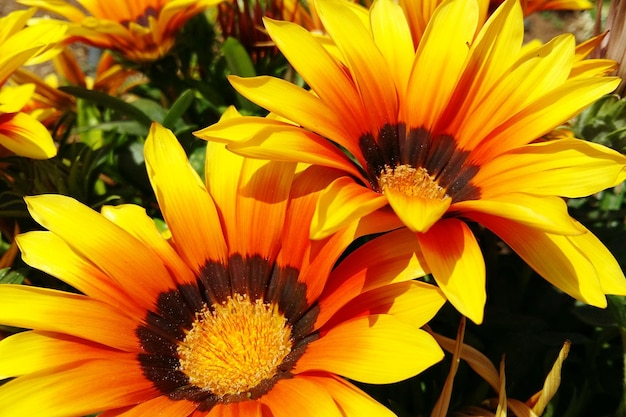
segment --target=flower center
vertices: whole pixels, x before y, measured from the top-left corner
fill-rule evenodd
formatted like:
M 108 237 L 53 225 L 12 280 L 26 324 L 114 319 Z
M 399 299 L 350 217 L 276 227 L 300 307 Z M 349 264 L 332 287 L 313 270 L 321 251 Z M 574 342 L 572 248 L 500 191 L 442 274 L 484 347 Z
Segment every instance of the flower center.
M 278 310 L 276 305 L 265 303 L 261 300 L 251 301 L 247 295 L 236 294 L 220 305 L 214 305 L 212 309 L 206 307 L 196 315 L 196 320 L 184 340 L 177 348 L 181 371 L 187 375 L 191 384 L 211 392 L 219 397 L 238 394 L 246 392 L 275 375 L 278 367 L 292 349 L 291 328 L 287 323 L 287 319 Z
M 429 174 L 427 170 L 421 167 L 417 168 L 405 164 L 399 165 L 394 168 L 386 165 L 381 172 L 379 179 L 380 189 L 384 191 L 386 188 L 396 190 L 412 197 L 420 197 L 428 199 L 436 199 L 443 200 L 448 197 L 445 189 L 441 187 L 435 179 Z

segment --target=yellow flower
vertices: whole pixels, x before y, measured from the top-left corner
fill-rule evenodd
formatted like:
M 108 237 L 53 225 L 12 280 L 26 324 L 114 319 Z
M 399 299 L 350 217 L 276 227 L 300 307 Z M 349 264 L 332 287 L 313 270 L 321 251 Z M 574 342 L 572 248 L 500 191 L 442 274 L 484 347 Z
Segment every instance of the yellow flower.
M 21 111 L 34 91 L 34 85 L 28 84 L 17 87 L 4 85 L 13 72 L 23 65 L 37 63 L 48 59 L 58 52 L 57 45 L 64 37 L 65 28 L 61 26 L 51 25 L 45 23 L 34 27 L 25 27 L 26 22 L 34 14 L 35 8 L 30 10 L 16 11 L 0 19 L 0 146 L 15 154 L 36 159 L 46 159 L 56 155 L 56 150 L 51 135 L 45 127 L 33 117 Z M 0 153 L 5 153 L 3 148 Z
M 398 248 L 393 238 L 374 239 L 352 253 L 335 268 L 336 261 L 356 235 L 354 228 L 320 241 L 310 241 L 306 224 L 311 219 L 319 192 L 337 175 L 319 167 L 296 171 L 296 164 L 244 159 L 213 143 L 208 147 L 206 186 L 191 167 L 181 146 L 171 132 L 155 124 L 145 144 L 145 154 L 149 175 L 171 237 L 166 240 L 140 206 L 103 207 L 101 215 L 68 197 L 53 194 L 26 198 L 32 217 L 50 231 L 29 232 L 17 238 L 25 262 L 63 280 L 85 295 L 18 285 L 0 285 L 0 323 L 34 329 L 8 337 L 0 343 L 0 378 L 17 377 L 0 387 L 0 413 L 3 417 L 84 415 L 107 409 L 101 416 L 210 416 L 227 415 L 288 417 L 297 409 L 298 416 L 392 416 L 391 412 L 338 375 L 368 383 L 390 383 L 415 375 L 443 358 L 443 353 L 431 335 L 420 329 L 446 301 L 438 288 L 411 279 L 423 273 L 418 258 L 405 262 L 412 251 L 410 243 Z M 401 229 L 396 237 L 408 242 L 415 237 Z
M 153 61 L 165 55 L 174 44 L 177 32 L 190 18 L 202 12 L 208 7 L 218 4 L 219 0 L 138 0 L 134 1 L 120 0 L 77 0 L 84 11 L 65 0 L 18 0 L 22 4 L 38 7 L 66 18 L 70 22 L 57 21 L 62 24 L 68 24 L 69 41 L 83 42 L 93 46 L 118 52 L 131 61 L 140 62 Z
M 415 233 L 428 268 L 454 307 L 475 322 L 482 322 L 485 299 L 485 263 L 470 224 L 476 222 L 492 230 L 547 280 L 574 297 L 596 306 L 606 306 L 605 294 L 626 294 L 626 280 L 613 256 L 592 233 L 569 217 L 563 197 L 582 197 L 624 181 L 626 157 L 607 148 L 575 138 L 534 142 L 616 87 L 620 79 L 603 75 L 612 69 L 605 61 L 579 60 L 572 35 L 561 35 L 544 45 L 536 44 L 522 48 L 523 16 L 519 2 L 508 0 L 481 26 L 479 5 L 474 1 L 448 0 L 436 9 L 417 45 L 401 8 L 391 0 L 377 0 L 369 11 L 346 2 L 318 1 L 316 8 L 335 46 L 328 46 L 294 23 L 265 20 L 268 33 L 313 92 L 274 77 L 230 78 L 239 93 L 280 117 L 271 119 L 250 117 L 225 121 L 196 132 L 200 138 L 227 142 L 230 150 L 246 156 L 315 164 L 343 170 L 346 175 L 334 181 L 321 196 L 311 227 L 312 238 L 324 238 L 367 215 L 376 223 L 376 215 L 392 209 L 403 224 Z

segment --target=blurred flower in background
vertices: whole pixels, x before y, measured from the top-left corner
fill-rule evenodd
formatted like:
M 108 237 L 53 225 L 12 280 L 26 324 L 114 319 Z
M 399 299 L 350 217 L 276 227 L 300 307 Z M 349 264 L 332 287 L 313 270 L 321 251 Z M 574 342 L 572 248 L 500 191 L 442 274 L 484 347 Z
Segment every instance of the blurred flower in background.
M 67 21 L 55 21 L 62 25 L 68 25 L 68 42 L 82 42 L 92 46 L 117 52 L 130 61 L 139 62 L 154 61 L 164 56 L 174 45 L 177 33 L 190 18 L 217 4 L 219 0 L 141 0 L 137 1 L 115 0 L 79 0 L 80 8 L 65 0 L 56 1 L 44 0 L 18 0 L 21 4 L 33 6 L 64 17 Z
M 44 61 L 60 51 L 58 43 L 64 39 L 66 28 L 62 25 L 54 25 L 44 24 L 33 27 L 25 27 L 28 20 L 35 13 L 35 9 L 16 11 L 0 19 L 0 146 L 5 149 L 0 149 L 0 154 L 6 155 L 7 151 L 19 155 L 31 158 L 42 159 L 50 158 L 56 154 L 56 150 L 50 134 L 46 128 L 33 117 L 22 111 L 35 89 L 35 84 L 26 84 L 19 86 L 10 86 L 5 83 L 13 73 L 23 65 L 33 64 Z
M 66 48 L 51 60 L 55 71 L 42 78 L 34 72 L 21 67 L 14 72 L 10 80 L 12 84 L 18 85 L 31 84 L 35 86 L 35 91 L 24 107 L 24 111 L 34 116 L 59 137 L 64 136 L 64 126 L 72 124 L 66 121 L 66 117 L 75 118 L 77 111 L 75 96 L 58 89 L 62 86 L 76 86 L 105 93 L 112 96 L 123 97 L 136 86 L 146 82 L 145 78 L 137 71 L 123 66 L 115 61 L 111 53 L 107 51 L 101 53 L 93 76 L 87 75 L 70 48 Z

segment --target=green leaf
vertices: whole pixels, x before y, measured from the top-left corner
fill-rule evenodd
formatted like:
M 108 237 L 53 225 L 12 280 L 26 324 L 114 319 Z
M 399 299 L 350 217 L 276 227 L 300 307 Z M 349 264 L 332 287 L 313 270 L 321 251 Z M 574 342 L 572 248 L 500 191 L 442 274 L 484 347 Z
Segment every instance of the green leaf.
M 132 104 L 134 106 L 140 110 L 152 120 L 162 124 L 167 112 L 159 103 L 150 99 L 140 98 L 141 99 L 134 100 Z
M 253 77 L 257 75 L 251 58 L 241 43 L 236 38 L 227 38 L 222 47 L 222 51 L 228 67 L 232 74 L 244 77 Z M 239 94 L 237 92 L 237 107 L 242 110 L 246 110 L 253 113 L 261 110 L 258 106 Z
M 149 131 L 149 128 L 135 120 L 128 120 L 124 121 L 116 121 L 100 123 L 98 124 L 77 129 L 78 133 L 94 129 L 104 131 L 109 131 L 121 134 L 135 136 L 146 137 Z
M 194 90 L 188 89 L 183 92 L 174 103 L 163 119 L 163 126 L 173 130 L 176 123 L 181 119 L 183 115 L 187 110 L 193 102 L 195 98 L 195 94 Z
M 245 77 L 252 77 L 257 75 L 251 58 L 241 43 L 235 38 L 230 37 L 224 41 L 222 49 L 229 68 L 234 75 Z
M 21 284 L 25 281 L 25 276 L 21 273 L 10 268 L 4 268 L 0 270 L 0 284 Z
M 120 99 L 101 92 L 86 89 L 81 87 L 73 86 L 64 86 L 59 88 L 60 91 L 67 93 L 76 97 L 84 99 L 105 107 L 114 110 L 120 114 L 124 115 L 136 120 L 149 127 L 153 120 L 145 113 L 137 107 Z

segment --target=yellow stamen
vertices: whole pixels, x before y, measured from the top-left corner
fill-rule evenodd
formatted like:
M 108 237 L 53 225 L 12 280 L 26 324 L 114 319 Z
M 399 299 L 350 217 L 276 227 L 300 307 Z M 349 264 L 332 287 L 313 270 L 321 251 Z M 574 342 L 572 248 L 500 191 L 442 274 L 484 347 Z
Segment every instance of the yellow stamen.
M 415 168 L 408 165 L 400 165 L 392 168 L 385 164 L 384 170 L 381 171 L 379 182 L 380 187 L 383 192 L 387 188 L 396 190 L 413 197 L 420 197 L 428 199 L 438 199 L 443 200 L 448 197 L 444 188 L 440 187 L 435 179 L 429 174 L 427 170 L 421 167 Z
M 274 376 L 278 367 L 292 349 L 291 330 L 286 319 L 278 310 L 276 306 L 265 303 L 261 300 L 251 301 L 247 295 L 236 294 L 221 305 L 214 305 L 212 310 L 206 307 L 196 315 L 196 320 L 178 349 L 181 371 L 188 376 L 191 384 L 209 391 L 220 397 L 244 393 L 255 387 L 261 382 Z

